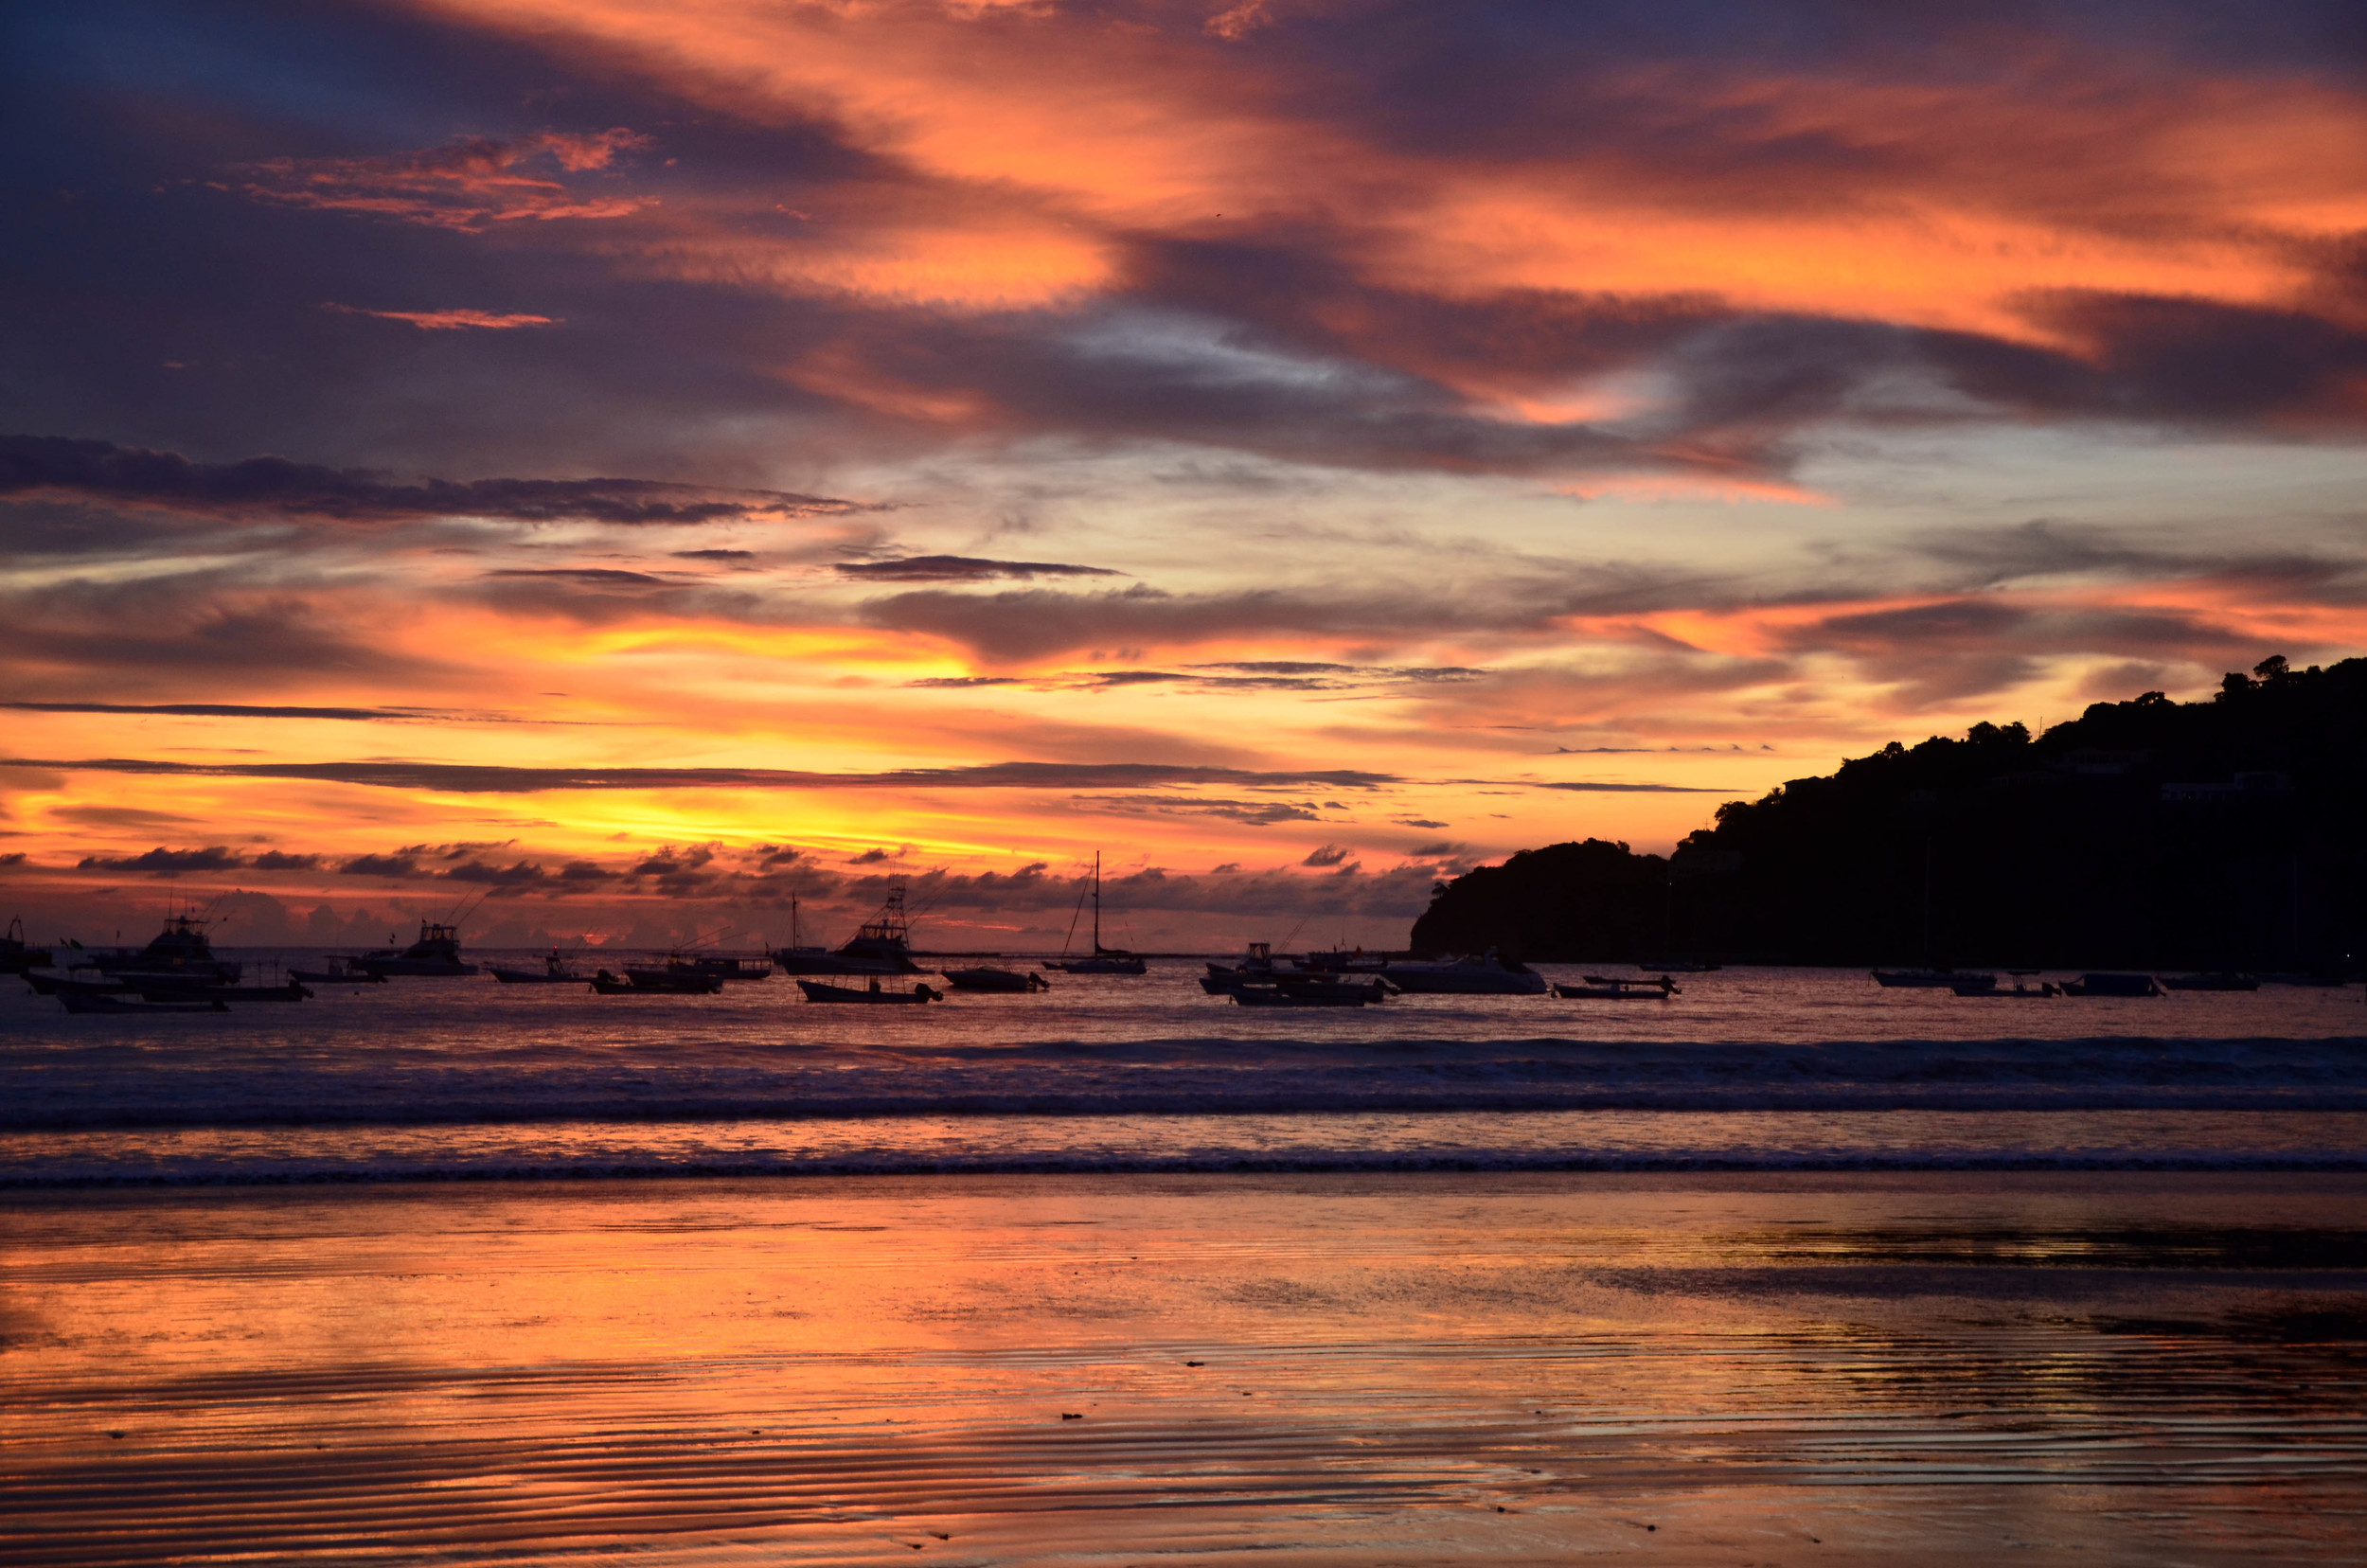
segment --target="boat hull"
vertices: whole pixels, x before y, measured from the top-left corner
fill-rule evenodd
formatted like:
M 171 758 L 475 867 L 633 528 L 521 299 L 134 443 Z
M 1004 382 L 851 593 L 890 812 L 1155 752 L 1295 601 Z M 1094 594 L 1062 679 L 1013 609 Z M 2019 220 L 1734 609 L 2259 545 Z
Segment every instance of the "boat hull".
M 116 979 L 98 980 L 79 980 L 56 974 L 39 974 L 27 971 L 23 977 L 35 993 L 40 995 L 99 994 L 121 994 L 131 989 L 128 982 Z
M 359 960 L 361 967 L 381 979 L 402 977 L 455 978 L 474 976 L 482 972 L 478 965 L 457 960 L 392 958 Z
M 58 991 L 59 999 L 69 1013 L 118 1015 L 225 1013 L 230 1009 L 220 999 L 162 1001 L 133 1000 L 118 992 L 78 991 Z
M 800 979 L 797 983 L 809 1003 L 867 1005 L 920 1005 L 938 999 L 938 993 L 926 985 L 916 985 L 911 992 L 833 986 L 823 982 Z
M 2061 989 L 2064 994 L 2076 997 L 2156 997 L 2165 994 L 2149 974 L 2136 974 L 2090 972 L 2076 980 L 2064 983 Z
M 856 977 L 913 975 L 927 972 L 907 958 L 860 954 L 827 953 L 818 955 L 774 953 L 773 961 L 780 973 L 790 976 L 825 976 Z
M 1100 957 L 1046 963 L 1047 968 L 1071 974 L 1142 975 L 1147 973 L 1147 962 L 1139 957 L 1113 958 Z
M 2164 977 L 2159 982 L 2165 989 L 2194 991 L 2250 992 L 2259 989 L 2260 982 L 2255 975 L 2236 973 L 2199 973 Z
M 1554 993 L 1562 999 L 1618 1001 L 1664 1001 L 1672 993 L 1669 989 L 1649 985 L 1562 985 L 1553 986 Z
M 945 977 L 953 989 L 969 992 L 1012 994 L 1049 989 L 1049 983 L 1040 975 L 987 967 L 943 971 Z
M 630 973 L 627 978 L 619 978 L 604 971 L 585 982 L 596 992 L 602 995 L 675 996 L 701 996 L 717 994 L 721 989 L 720 983 L 703 979 L 672 976 L 658 972 L 647 979 Z
M 529 985 L 551 984 L 582 985 L 588 982 L 588 977 L 578 974 L 513 970 L 496 966 L 489 971 L 499 983 L 514 985 Z
M 1549 993 L 1549 983 L 1539 974 L 1507 969 L 1493 961 L 1466 960 L 1454 963 L 1392 965 L 1382 971 L 1380 977 L 1398 989 L 1411 994 L 1494 995 L 1541 995 Z
M 1997 983 L 1994 974 L 1962 973 L 1946 971 L 1890 971 L 1876 970 L 1871 972 L 1878 984 L 1885 989 L 1956 989 L 1962 987 L 1992 987 Z
M 134 983 L 131 989 L 151 1002 L 172 1002 L 211 1000 L 247 1002 L 296 1002 L 311 999 L 314 993 L 309 989 L 294 979 L 278 985 L 218 986 L 182 984 L 151 985 Z
M 1381 1002 L 1383 995 L 1380 988 L 1354 986 L 1329 987 L 1300 986 L 1292 987 L 1248 984 L 1236 988 L 1231 994 L 1237 1006 L 1257 1007 L 1361 1007 Z

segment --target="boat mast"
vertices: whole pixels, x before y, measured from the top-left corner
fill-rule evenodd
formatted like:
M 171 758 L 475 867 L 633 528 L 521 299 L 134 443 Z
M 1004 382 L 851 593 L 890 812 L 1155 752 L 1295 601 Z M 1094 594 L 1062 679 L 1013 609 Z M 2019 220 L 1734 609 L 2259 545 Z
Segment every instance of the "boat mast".
M 1099 935 L 1099 917 L 1101 910 L 1101 897 L 1100 888 L 1101 873 L 1100 869 L 1101 854 L 1096 850 L 1093 896 L 1094 918 L 1093 926 L 1093 951 L 1097 954 L 1103 950 Z

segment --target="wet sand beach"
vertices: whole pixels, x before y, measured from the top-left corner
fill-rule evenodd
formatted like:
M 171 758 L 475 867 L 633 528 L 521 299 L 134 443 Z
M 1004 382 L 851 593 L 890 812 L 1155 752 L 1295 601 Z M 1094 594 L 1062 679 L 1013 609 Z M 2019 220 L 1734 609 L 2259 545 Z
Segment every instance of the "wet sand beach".
M 4 1212 L 0 1559 L 15 1562 L 418 1561 L 1279 1563 L 1636 1560 L 1735 1563 L 2353 1561 L 2367 1529 L 2367 1176 L 2345 1172 L 1929 1171 L 932 1176 L 10 1192 Z

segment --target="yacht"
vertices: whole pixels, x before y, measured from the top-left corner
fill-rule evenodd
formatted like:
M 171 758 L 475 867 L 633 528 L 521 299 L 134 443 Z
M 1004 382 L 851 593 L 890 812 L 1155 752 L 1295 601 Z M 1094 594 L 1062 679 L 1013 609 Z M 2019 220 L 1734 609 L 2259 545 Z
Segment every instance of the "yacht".
M 1389 964 L 1380 971 L 1381 977 L 1401 991 L 1418 994 L 1546 994 L 1550 989 L 1544 977 L 1517 960 L 1504 960 L 1491 948 L 1483 954 L 1446 961 L 1407 961 Z
M 192 976 L 225 984 L 240 980 L 244 968 L 240 963 L 216 959 L 209 944 L 204 919 L 185 913 L 169 916 L 162 931 L 142 950 L 118 949 L 110 953 L 90 953 L 75 968 L 94 968 L 108 975 L 129 974 Z
M 769 955 L 781 973 L 788 975 L 901 975 L 926 972 L 911 959 L 905 887 L 900 882 L 891 889 L 881 910 L 845 943 L 834 952 L 796 944 L 795 909 L 792 900 L 792 944 Z
M 1093 911 L 1092 945 L 1091 957 L 1067 959 L 1065 943 L 1062 960 L 1049 962 L 1046 967 L 1073 974 L 1144 975 L 1148 967 L 1141 956 L 1123 950 L 1105 948 L 1098 937 L 1101 908 L 1101 856 L 1096 851 L 1091 893 Z M 1072 939 L 1075 921 L 1073 917 L 1071 930 Z
M 477 965 L 463 961 L 458 953 L 457 925 L 422 921 L 418 940 L 400 952 L 390 949 L 365 954 L 352 962 L 365 971 L 380 977 L 451 977 L 472 976 L 480 972 Z

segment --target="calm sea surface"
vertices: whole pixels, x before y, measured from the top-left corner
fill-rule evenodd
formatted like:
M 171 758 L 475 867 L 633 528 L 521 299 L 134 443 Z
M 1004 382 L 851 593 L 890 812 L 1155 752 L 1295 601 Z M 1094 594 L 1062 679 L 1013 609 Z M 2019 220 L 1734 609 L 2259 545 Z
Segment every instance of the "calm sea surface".
M 2126 1000 L 1983 1001 L 1878 989 L 1862 973 L 1745 969 L 1692 977 L 1664 1004 L 1403 997 L 1366 1010 L 1247 1010 L 1201 993 L 1181 961 L 1141 979 L 1054 976 L 1053 991 L 888 1010 L 809 1006 L 780 978 L 704 998 L 615 998 L 480 980 L 396 982 L 210 1017 L 84 1018 L 0 982 L 0 1561 L 1261 1562 L 1663 1559 L 1671 1562 L 2340 1562 L 2367 1554 L 2367 1010 L 2358 987 Z

